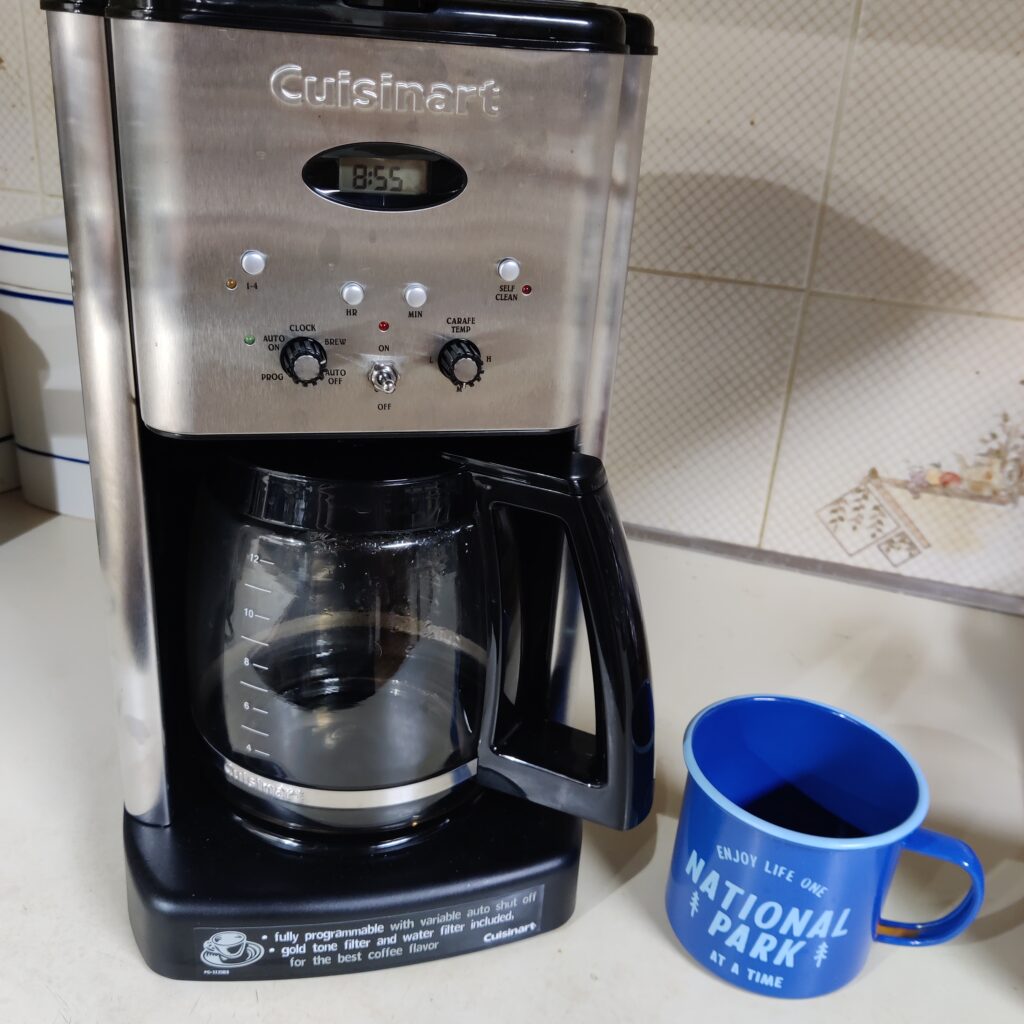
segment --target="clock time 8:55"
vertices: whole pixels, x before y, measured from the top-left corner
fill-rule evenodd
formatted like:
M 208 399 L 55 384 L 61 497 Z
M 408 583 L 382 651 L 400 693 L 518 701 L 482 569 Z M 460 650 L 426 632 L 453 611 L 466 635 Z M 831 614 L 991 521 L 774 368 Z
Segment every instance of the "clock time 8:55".
M 426 161 L 411 161 L 402 163 L 361 160 L 357 158 L 348 158 L 339 162 L 339 190 L 343 192 L 397 192 L 417 194 L 425 191 Z

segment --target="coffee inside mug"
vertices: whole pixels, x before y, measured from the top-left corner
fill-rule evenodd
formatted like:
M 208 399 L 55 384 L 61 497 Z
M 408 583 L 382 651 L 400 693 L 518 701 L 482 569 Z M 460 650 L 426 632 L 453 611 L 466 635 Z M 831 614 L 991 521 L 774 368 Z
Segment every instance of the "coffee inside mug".
M 778 697 L 724 703 L 709 709 L 696 721 L 691 738 L 693 760 L 707 781 L 722 797 L 763 822 L 802 834 L 831 839 L 859 838 L 884 834 L 903 825 L 919 805 L 924 784 L 905 755 L 881 734 L 833 708 Z

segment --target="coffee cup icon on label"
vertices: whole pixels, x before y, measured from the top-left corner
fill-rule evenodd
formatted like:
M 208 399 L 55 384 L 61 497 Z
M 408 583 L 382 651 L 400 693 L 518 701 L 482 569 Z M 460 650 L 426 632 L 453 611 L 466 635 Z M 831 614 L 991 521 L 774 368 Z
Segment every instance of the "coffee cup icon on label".
M 200 959 L 209 966 L 221 968 L 232 968 L 246 966 L 259 960 L 264 955 L 264 948 L 260 943 L 250 940 L 244 932 L 236 930 L 224 930 L 216 933 L 204 941 Z

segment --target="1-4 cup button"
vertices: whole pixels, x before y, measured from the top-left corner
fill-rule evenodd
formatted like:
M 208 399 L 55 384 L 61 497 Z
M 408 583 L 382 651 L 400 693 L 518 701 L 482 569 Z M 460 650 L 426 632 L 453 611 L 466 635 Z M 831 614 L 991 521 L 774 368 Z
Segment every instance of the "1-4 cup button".
M 418 283 L 413 283 L 406 286 L 403 293 L 405 301 L 410 308 L 418 309 L 425 305 L 427 300 L 428 292 L 427 288 L 423 285 Z
M 256 276 L 262 273 L 266 269 L 267 258 L 266 254 L 258 250 L 251 249 L 245 251 L 240 258 L 241 267 L 246 274 L 250 276 Z

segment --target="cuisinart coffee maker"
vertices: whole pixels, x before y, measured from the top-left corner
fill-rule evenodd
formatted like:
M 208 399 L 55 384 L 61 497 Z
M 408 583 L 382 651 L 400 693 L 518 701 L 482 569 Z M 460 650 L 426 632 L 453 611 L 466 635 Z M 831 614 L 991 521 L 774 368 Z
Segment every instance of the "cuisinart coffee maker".
M 145 960 L 175 978 L 250 979 L 368 970 L 488 948 L 559 926 L 573 911 L 582 819 L 630 829 L 651 809 L 654 712 L 635 580 L 599 456 L 620 317 L 653 37 L 647 20 L 597 4 L 475 0 L 46 0 L 101 555 L 115 613 L 130 919 Z

